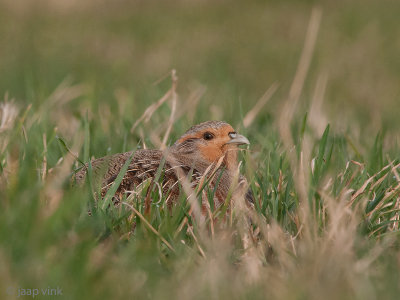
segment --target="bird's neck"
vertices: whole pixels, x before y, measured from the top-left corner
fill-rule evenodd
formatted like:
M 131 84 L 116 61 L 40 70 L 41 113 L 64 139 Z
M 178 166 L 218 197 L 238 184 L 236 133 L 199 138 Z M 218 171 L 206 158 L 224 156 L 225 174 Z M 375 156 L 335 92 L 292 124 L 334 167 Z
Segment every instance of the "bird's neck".
M 199 156 L 193 156 L 193 152 L 188 152 L 188 153 L 180 151 L 178 152 L 173 148 L 169 150 L 170 160 L 174 160 L 176 165 L 181 165 L 190 167 L 202 173 L 212 164 L 216 164 L 220 158 L 219 156 L 215 161 L 211 162 L 206 160 L 201 159 Z M 231 146 L 227 149 L 224 149 L 224 157 L 222 165 L 228 172 L 236 172 L 238 165 L 238 148 L 235 146 Z
M 237 147 L 231 147 L 226 151 L 225 155 L 224 160 L 223 162 L 229 172 L 234 172 L 237 170 L 238 166 L 238 151 Z
M 197 157 L 194 159 L 192 154 L 190 153 L 178 153 L 174 151 L 171 151 L 167 153 L 167 160 L 170 164 L 174 166 L 189 167 L 194 169 L 201 173 L 202 173 L 207 169 L 210 164 L 202 160 Z

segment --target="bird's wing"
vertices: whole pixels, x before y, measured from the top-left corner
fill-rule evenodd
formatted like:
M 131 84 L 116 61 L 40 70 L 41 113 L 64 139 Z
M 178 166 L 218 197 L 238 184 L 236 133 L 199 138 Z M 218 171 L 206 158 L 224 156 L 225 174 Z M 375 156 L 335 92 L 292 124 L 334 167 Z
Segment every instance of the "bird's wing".
M 107 185 L 113 182 L 116 178 L 127 160 L 131 156 L 132 152 L 125 152 L 99 158 L 91 161 L 93 177 L 94 180 L 101 183 L 101 186 Z M 150 168 L 158 167 L 162 157 L 162 152 L 158 150 L 136 150 L 132 159 L 127 172 L 137 171 L 138 176 Z M 75 180 L 78 185 L 83 184 L 88 171 L 88 163 L 84 167 L 75 174 Z

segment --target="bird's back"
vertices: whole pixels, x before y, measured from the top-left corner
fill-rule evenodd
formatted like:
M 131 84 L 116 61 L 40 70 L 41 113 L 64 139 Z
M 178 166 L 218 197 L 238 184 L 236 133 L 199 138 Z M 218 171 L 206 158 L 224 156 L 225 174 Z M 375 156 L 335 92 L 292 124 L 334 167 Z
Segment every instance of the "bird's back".
M 94 180 L 99 183 L 102 187 L 106 187 L 114 182 L 121 170 L 123 166 L 132 154 L 132 150 L 131 152 L 120 153 L 96 159 L 91 161 L 92 171 Z M 136 150 L 134 154 L 128 168 L 127 174 L 131 174 L 130 178 L 136 178 L 135 183 L 142 181 L 150 176 L 154 175 L 162 159 L 163 153 L 159 150 Z M 88 172 L 88 166 L 87 164 L 75 174 L 75 180 L 78 185 L 81 185 L 84 181 Z

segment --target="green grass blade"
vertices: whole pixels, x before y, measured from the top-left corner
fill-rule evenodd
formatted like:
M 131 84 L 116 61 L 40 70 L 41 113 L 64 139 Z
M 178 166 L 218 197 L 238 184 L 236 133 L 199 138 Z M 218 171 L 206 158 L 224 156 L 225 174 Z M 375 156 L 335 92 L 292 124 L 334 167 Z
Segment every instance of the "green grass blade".
M 102 211 L 106 209 L 110 203 L 112 198 L 115 194 L 127 171 L 135 153 L 135 151 L 133 151 L 122 167 L 117 177 L 107 192 L 103 200 L 102 207 Z

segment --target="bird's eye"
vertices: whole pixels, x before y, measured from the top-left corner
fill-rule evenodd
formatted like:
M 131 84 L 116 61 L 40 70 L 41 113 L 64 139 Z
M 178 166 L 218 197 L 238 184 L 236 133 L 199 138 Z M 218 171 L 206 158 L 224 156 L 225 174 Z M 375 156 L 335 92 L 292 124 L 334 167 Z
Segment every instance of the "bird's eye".
M 204 132 L 203 138 L 206 140 L 210 140 L 214 138 L 214 135 L 212 133 L 208 132 L 206 132 L 205 134 Z
M 236 132 L 231 132 L 227 135 L 229 135 L 229 137 L 233 139 L 236 138 L 237 134 Z

